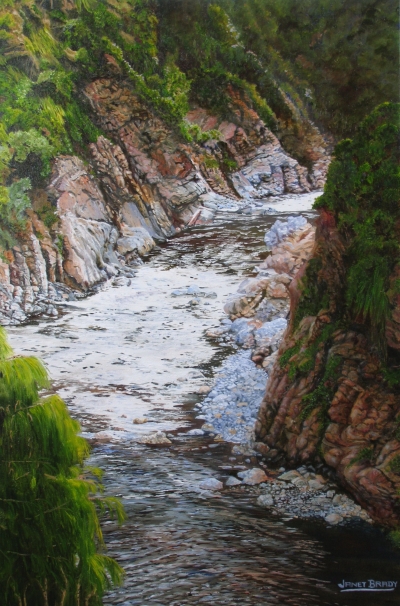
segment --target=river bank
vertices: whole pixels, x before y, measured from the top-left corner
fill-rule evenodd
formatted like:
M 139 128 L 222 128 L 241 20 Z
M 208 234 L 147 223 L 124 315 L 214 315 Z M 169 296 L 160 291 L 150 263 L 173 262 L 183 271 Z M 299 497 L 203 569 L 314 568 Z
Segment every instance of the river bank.
M 212 387 L 217 374 L 231 355 L 250 355 L 250 350 L 240 351 L 237 343 L 212 341 L 204 334 L 219 323 L 226 300 L 267 256 L 263 236 L 276 219 L 296 211 L 287 203 L 282 212 L 255 216 L 232 213 L 220 214 L 213 224 L 199 226 L 167 242 L 151 253 L 132 281 L 108 282 L 99 292 L 84 300 L 66 303 L 61 319 L 40 319 L 24 326 L 9 328 L 10 340 L 18 353 L 32 353 L 44 359 L 54 381 L 54 387 L 68 403 L 71 413 L 81 422 L 84 434 L 93 444 L 91 463 L 103 468 L 106 491 L 122 498 L 129 519 L 120 529 L 112 522 L 103 523 L 108 551 L 127 569 L 124 587 L 106 596 L 104 604 L 144 605 L 229 604 L 294 604 L 303 606 L 377 604 L 364 593 L 362 602 L 356 595 L 341 594 L 338 586 L 352 568 L 363 578 L 396 578 L 399 563 L 381 531 L 358 519 L 337 527 L 317 519 L 297 519 L 283 507 L 286 499 L 293 504 L 290 487 L 285 495 L 272 495 L 275 505 L 267 508 L 256 501 L 265 493 L 263 486 L 237 485 L 221 491 L 202 489 L 200 484 L 213 478 L 224 483 L 246 469 L 262 468 L 260 453 L 241 450 L 240 444 L 228 444 L 209 435 L 195 435 L 206 420 L 196 419 L 196 407 L 205 396 L 198 393 L 203 386 Z M 172 444 L 148 445 L 139 442 L 142 437 L 161 430 Z M 195 285 L 203 292 L 216 293 L 216 297 L 175 296 L 173 292 Z M 272 485 L 284 491 L 279 469 L 266 471 Z M 396 593 L 382 594 L 382 604 L 396 604 Z M 265 373 L 248 359 L 256 373 Z M 146 423 L 132 423 L 137 418 L 147 419 Z

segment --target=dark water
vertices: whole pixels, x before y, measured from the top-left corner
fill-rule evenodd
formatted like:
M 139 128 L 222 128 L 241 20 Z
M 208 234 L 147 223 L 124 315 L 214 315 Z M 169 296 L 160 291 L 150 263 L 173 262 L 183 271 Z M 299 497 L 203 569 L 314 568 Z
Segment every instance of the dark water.
M 126 570 L 125 586 L 107 595 L 103 603 L 148 606 L 182 606 L 191 604 L 300 606 L 400 604 L 400 591 L 388 592 L 339 593 L 338 583 L 344 581 L 400 581 L 400 560 L 381 531 L 364 524 L 339 528 L 327 527 L 321 522 L 292 520 L 272 514 L 256 505 L 257 488 L 244 490 L 240 487 L 206 499 L 195 490 L 202 479 L 213 476 L 224 481 L 228 472 L 220 468 L 228 465 L 253 465 L 258 461 L 237 455 L 233 460 L 230 445 L 211 443 L 208 438 L 185 436 L 187 429 L 202 425 L 194 419 L 195 387 L 207 381 L 230 350 L 207 342 L 202 333 L 219 320 L 224 297 L 266 256 L 263 235 L 275 216 L 250 217 L 223 215 L 212 225 L 196 228 L 162 245 L 150 255 L 133 285 L 108 290 L 66 310 L 66 314 L 60 321 L 11 329 L 12 343 L 17 350 L 43 356 L 61 394 L 68 400 L 73 414 L 80 419 L 94 448 L 91 462 L 103 469 L 106 492 L 120 497 L 129 517 L 122 527 L 105 520 L 103 527 L 108 553 L 116 558 Z M 193 311 L 180 299 L 167 308 L 169 290 L 200 279 L 222 297 Z M 160 428 L 174 436 L 172 446 L 146 446 L 135 443 L 135 436 Z M 200 369 L 203 376 L 178 383 L 177 367 L 181 373 Z M 132 428 L 132 416 L 149 416 L 150 423 Z M 156 290 L 168 277 L 166 295 Z M 152 286 L 146 293 L 134 289 L 145 283 Z M 174 285 L 174 276 L 180 276 L 180 284 Z

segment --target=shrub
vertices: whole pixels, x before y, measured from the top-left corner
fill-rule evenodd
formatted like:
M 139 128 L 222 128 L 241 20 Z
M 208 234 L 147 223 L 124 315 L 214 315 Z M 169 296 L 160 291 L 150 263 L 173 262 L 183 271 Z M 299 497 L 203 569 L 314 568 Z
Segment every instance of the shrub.
M 78 435 L 80 425 L 70 417 L 63 401 L 56 394 L 40 398 L 40 390 L 50 387 L 45 367 L 35 358 L 14 356 L 7 343 L 4 329 L 0 329 L 0 592 L 3 603 L 9 606 L 46 606 L 50 604 L 56 606 L 98 605 L 106 588 L 121 581 L 123 571 L 116 562 L 102 553 L 103 542 L 97 511 L 109 510 L 122 522 L 123 514 L 120 504 L 114 499 L 99 496 L 100 483 L 94 478 L 100 474 L 95 470 L 91 480 L 82 465 L 88 454 L 88 443 Z

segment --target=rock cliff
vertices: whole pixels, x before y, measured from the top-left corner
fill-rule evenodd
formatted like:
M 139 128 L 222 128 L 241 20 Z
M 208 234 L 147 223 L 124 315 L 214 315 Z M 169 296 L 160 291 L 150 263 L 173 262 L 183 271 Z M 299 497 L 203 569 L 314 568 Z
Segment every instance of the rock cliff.
M 3 325 L 18 323 L 35 314 L 57 315 L 56 303 L 73 296 L 71 289 L 82 292 L 119 273 L 131 274 L 131 267 L 155 246 L 155 241 L 170 237 L 188 226 L 210 220 L 218 207 L 289 192 L 300 193 L 321 186 L 329 163 L 327 148 L 321 134 L 313 141 L 315 162 L 310 172 L 288 155 L 275 135 L 265 126 L 246 95 L 229 86 L 230 115 L 222 118 L 199 107 L 192 107 L 186 118 L 187 124 L 197 129 L 199 142 L 188 142 L 140 100 L 112 57 L 106 56 L 107 76 L 93 80 L 83 91 L 91 116 L 103 133 L 83 154 L 84 160 L 75 156 L 58 156 L 54 162 L 48 186 L 33 195 L 45 203 L 55 218 L 48 224 L 40 212 L 30 211 L 25 230 L 18 234 L 18 242 L 0 263 L 0 321 Z
M 374 519 L 390 526 L 398 526 L 400 519 L 399 497 L 400 483 L 400 404 L 399 381 L 400 325 L 398 283 L 399 270 L 398 253 L 398 190 L 395 177 L 397 164 L 395 116 L 397 110 L 384 105 L 365 122 L 354 142 L 346 141 L 339 145 L 328 175 L 311 259 L 302 266 L 289 286 L 291 303 L 290 322 L 268 381 L 256 428 L 259 450 L 271 461 L 286 461 L 293 466 L 308 462 L 324 464 L 334 470 L 337 477 Z M 374 149 L 374 172 L 369 174 L 371 158 Z

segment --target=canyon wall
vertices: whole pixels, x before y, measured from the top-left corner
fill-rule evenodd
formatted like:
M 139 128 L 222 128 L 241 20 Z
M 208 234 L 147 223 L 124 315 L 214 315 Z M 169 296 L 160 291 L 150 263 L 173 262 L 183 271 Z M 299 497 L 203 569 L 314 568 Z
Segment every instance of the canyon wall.
M 386 379 L 382 357 L 377 349 L 373 347 L 362 329 L 341 327 L 335 318 L 343 293 L 343 259 L 346 247 L 336 228 L 332 215 L 324 212 L 318 223 L 314 254 L 324 258 L 324 279 L 329 280 L 332 293 L 337 292 L 326 308 L 322 308 L 316 316 L 305 316 L 296 328 L 292 326 L 301 293 L 299 282 L 305 270 L 304 265 L 290 286 L 292 322 L 281 345 L 267 385 L 256 428 L 259 443 L 258 447 L 269 462 L 285 460 L 293 466 L 309 462 L 324 462 L 335 470 L 340 481 L 377 520 L 392 525 L 399 523 L 400 455 L 400 396 Z M 386 327 L 386 338 L 391 347 L 400 352 L 400 302 L 398 296 Z M 391 280 L 396 279 L 400 269 L 398 266 Z
M 312 125 L 314 139 L 308 143 L 313 160 L 310 172 L 290 156 L 252 108 L 248 97 L 230 87 L 230 117 L 219 117 L 199 107 L 192 107 L 186 118 L 188 125 L 195 126 L 199 133 L 213 132 L 215 138 L 199 137 L 201 142 L 188 142 L 137 97 L 129 82 L 123 79 L 118 66 L 112 57 L 106 56 L 108 75 L 91 82 L 82 92 L 91 109 L 93 119 L 104 133 L 85 151 L 84 160 L 75 156 L 60 156 L 55 159 L 47 188 L 32 193 L 33 209 L 39 210 L 44 204 L 55 217 L 49 224 L 40 212 L 30 211 L 26 228 L 17 235 L 18 242 L 0 262 L 0 324 L 16 324 L 31 316 L 42 314 L 57 316 L 57 303 L 74 297 L 73 291 L 86 292 L 96 284 L 120 273 L 132 276 L 132 267 L 161 240 L 173 236 L 190 225 L 210 221 L 218 208 L 243 203 L 288 192 L 303 193 L 322 186 L 330 158 L 324 139 Z

